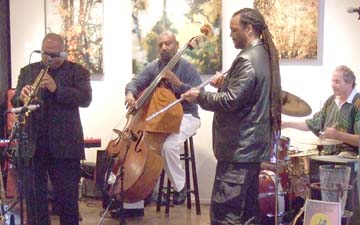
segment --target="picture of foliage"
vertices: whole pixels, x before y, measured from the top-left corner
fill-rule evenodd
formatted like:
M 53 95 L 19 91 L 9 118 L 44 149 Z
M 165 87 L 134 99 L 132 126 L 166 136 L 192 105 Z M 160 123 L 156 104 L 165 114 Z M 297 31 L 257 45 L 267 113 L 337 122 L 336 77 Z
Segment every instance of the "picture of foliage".
M 275 44 L 278 49 L 280 58 L 285 59 L 317 59 L 318 39 L 318 0 L 254 0 L 254 7 L 258 9 L 264 16 L 270 31 L 273 36 Z
M 182 56 L 191 62 L 194 63 L 200 74 L 213 74 L 217 71 L 221 71 L 222 64 L 221 28 L 221 0 L 179 0 L 175 1 L 165 0 L 132 0 L 133 8 L 132 14 L 133 24 L 132 36 L 133 44 L 133 73 L 137 74 L 149 63 L 159 57 L 157 46 L 157 36 L 164 31 L 171 31 L 176 35 L 180 48 L 186 45 L 192 37 L 201 35 L 200 28 L 205 24 L 209 24 L 212 28 L 213 35 L 209 37 L 205 47 L 199 48 L 195 48 L 192 50 L 187 49 Z
M 103 74 L 103 47 L 102 28 L 103 24 L 102 7 L 102 0 L 45 0 L 46 33 L 51 32 L 60 33 L 65 39 L 66 50 L 68 55 L 68 60 L 79 63 L 89 70 L 92 75 L 97 74 Z

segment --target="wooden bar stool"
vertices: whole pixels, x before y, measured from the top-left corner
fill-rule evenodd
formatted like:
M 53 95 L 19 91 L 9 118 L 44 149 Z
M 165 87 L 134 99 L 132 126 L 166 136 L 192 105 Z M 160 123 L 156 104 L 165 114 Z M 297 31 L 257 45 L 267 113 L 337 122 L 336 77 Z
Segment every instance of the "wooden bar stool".
M 196 211 L 197 215 L 201 214 L 199 195 L 197 175 L 195 157 L 193 139 L 194 135 L 186 139 L 184 143 L 184 153 L 180 154 L 180 160 L 184 160 L 185 168 L 185 182 L 186 192 L 187 208 L 190 209 L 192 208 L 191 198 L 191 194 L 194 194 Z M 174 191 L 171 185 L 171 181 L 167 178 L 167 185 L 168 186 L 164 187 L 165 171 L 163 170 L 160 177 L 157 204 L 156 210 L 159 212 L 161 207 L 162 201 L 162 195 L 165 194 L 165 215 L 169 216 L 170 200 L 172 195 Z M 191 189 L 190 166 L 190 162 L 191 164 L 192 186 Z

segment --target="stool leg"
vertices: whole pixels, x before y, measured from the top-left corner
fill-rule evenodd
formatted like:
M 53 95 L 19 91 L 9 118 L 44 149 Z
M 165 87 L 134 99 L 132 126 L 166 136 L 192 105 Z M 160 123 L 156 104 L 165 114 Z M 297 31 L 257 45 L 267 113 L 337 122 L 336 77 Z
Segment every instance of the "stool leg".
M 189 209 L 191 209 L 191 195 L 190 176 L 190 172 L 189 159 L 192 159 L 190 158 L 189 157 L 189 145 L 188 138 L 184 143 L 184 155 L 185 173 L 185 183 L 186 189 L 187 207 Z
M 158 193 L 157 202 L 156 211 L 159 212 L 161 208 L 162 200 L 163 191 L 164 185 L 163 187 L 164 183 L 165 172 L 163 169 L 162 172 L 160 176 L 159 185 Z
M 195 199 L 196 209 L 197 215 L 201 215 L 200 202 L 199 198 L 198 183 L 196 168 L 195 157 L 194 150 L 193 139 L 194 138 L 190 137 L 190 149 L 192 170 L 193 180 L 194 191 Z
M 165 204 L 166 206 L 165 211 L 165 215 L 168 216 L 169 216 L 170 203 L 171 187 L 171 183 L 170 179 L 168 179 L 167 184 L 166 202 Z

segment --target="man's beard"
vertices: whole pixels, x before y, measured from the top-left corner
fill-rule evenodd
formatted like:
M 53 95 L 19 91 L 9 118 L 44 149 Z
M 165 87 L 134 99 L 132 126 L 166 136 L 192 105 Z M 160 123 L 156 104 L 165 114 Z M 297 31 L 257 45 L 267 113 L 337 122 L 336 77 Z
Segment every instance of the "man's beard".
M 172 57 L 170 53 L 169 52 L 165 52 L 161 54 L 160 57 L 160 58 L 162 62 L 166 62 L 166 63 L 170 61 Z

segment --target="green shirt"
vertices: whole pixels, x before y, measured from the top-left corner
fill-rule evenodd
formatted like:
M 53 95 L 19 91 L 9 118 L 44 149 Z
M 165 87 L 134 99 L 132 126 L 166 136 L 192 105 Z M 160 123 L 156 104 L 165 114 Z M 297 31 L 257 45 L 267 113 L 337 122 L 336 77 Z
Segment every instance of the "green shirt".
M 311 131 L 317 136 L 319 136 L 319 132 L 327 127 L 331 127 L 335 128 L 340 131 L 352 134 L 360 134 L 360 94 L 356 92 L 352 99 L 353 100 L 349 99 L 339 108 L 335 101 L 336 97 L 333 95 L 328 98 L 321 110 L 314 115 L 313 118 L 306 120 L 306 123 Z M 324 151 L 325 155 L 337 154 L 343 151 L 349 151 L 358 154 L 358 147 L 357 147 L 345 143 L 338 145 L 328 145 L 324 146 Z

